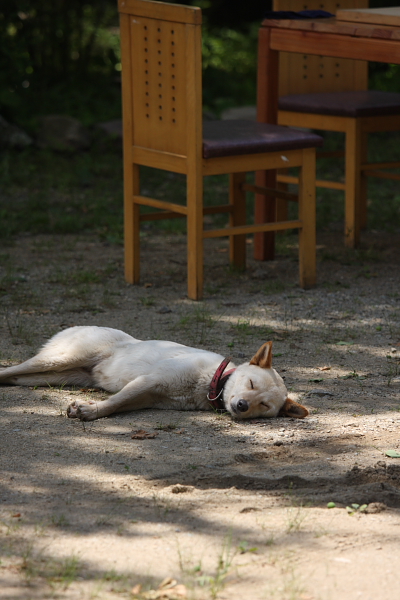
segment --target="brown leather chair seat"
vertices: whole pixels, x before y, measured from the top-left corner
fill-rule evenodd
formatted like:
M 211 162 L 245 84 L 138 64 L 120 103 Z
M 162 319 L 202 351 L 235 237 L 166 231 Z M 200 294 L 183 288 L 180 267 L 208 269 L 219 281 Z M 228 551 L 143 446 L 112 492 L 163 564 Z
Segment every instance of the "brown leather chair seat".
M 224 121 L 204 121 L 203 126 L 203 157 L 207 159 L 218 157 L 260 153 L 278 151 L 286 151 L 304 148 L 322 146 L 323 138 L 315 134 L 277 125 L 267 124 L 243 120 L 226 120 Z
M 287 111 L 350 117 L 363 117 L 396 114 L 400 114 L 400 93 L 387 92 L 372 90 L 364 91 L 335 92 L 329 93 L 312 93 L 288 95 L 279 98 L 279 109 Z

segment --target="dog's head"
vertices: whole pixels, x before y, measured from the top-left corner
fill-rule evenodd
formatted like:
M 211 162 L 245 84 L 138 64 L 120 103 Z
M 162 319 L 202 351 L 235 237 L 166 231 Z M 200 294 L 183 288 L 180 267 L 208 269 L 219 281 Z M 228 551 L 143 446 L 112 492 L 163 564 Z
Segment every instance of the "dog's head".
M 287 416 L 298 418 L 304 418 L 308 413 L 308 409 L 288 398 L 288 391 L 281 377 L 272 367 L 272 342 L 266 342 L 249 362 L 239 366 L 231 376 L 225 385 L 224 396 L 225 408 L 234 416 L 241 419 L 266 417 Z

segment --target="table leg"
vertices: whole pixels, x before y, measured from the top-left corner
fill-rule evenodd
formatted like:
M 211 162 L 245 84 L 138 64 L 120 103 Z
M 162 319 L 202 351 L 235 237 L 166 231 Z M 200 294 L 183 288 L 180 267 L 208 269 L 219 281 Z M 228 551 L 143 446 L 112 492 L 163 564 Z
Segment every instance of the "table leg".
M 257 108 L 257 121 L 268 123 L 277 123 L 278 111 L 279 58 L 279 52 L 270 49 L 270 29 L 261 26 L 259 33 L 258 55 Z M 264 233 L 255 233 L 254 238 L 254 257 L 258 260 L 270 260 L 274 258 L 275 236 L 274 231 Z M 275 200 L 256 193 L 255 204 L 255 223 L 271 222 L 276 221 L 276 200 Z M 276 184 L 276 171 L 258 171 L 256 175 L 256 184 L 274 188 Z

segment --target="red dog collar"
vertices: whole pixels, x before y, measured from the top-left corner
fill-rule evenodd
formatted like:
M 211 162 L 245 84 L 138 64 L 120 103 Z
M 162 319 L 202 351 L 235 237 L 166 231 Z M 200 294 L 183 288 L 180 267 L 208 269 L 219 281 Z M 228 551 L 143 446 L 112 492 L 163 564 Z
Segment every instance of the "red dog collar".
M 211 405 L 215 410 L 219 410 L 226 411 L 225 406 L 222 400 L 222 395 L 225 383 L 233 372 L 235 371 L 235 368 L 229 370 L 223 375 L 224 371 L 231 360 L 231 358 L 225 358 L 221 363 L 217 369 L 214 375 L 210 384 L 208 393 L 207 398 Z

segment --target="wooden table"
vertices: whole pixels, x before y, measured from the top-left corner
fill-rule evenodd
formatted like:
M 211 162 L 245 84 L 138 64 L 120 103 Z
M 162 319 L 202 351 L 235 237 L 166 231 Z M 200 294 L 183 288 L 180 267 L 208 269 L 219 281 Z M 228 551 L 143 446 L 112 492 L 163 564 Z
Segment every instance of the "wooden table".
M 279 78 L 279 52 L 283 51 L 316 55 L 400 64 L 400 26 L 359 22 L 363 19 L 362 11 L 358 11 L 356 22 L 348 21 L 346 13 L 342 19 L 337 18 L 313 20 L 264 20 L 259 31 L 257 116 L 259 122 L 277 123 Z M 255 234 L 255 258 L 261 260 L 273 259 L 274 255 L 274 234 Z M 267 200 L 262 196 L 256 196 L 255 215 L 256 223 L 276 220 L 275 201 Z M 273 188 L 276 172 L 258 172 L 256 176 L 256 184 Z M 371 11 L 365 11 L 371 21 Z

